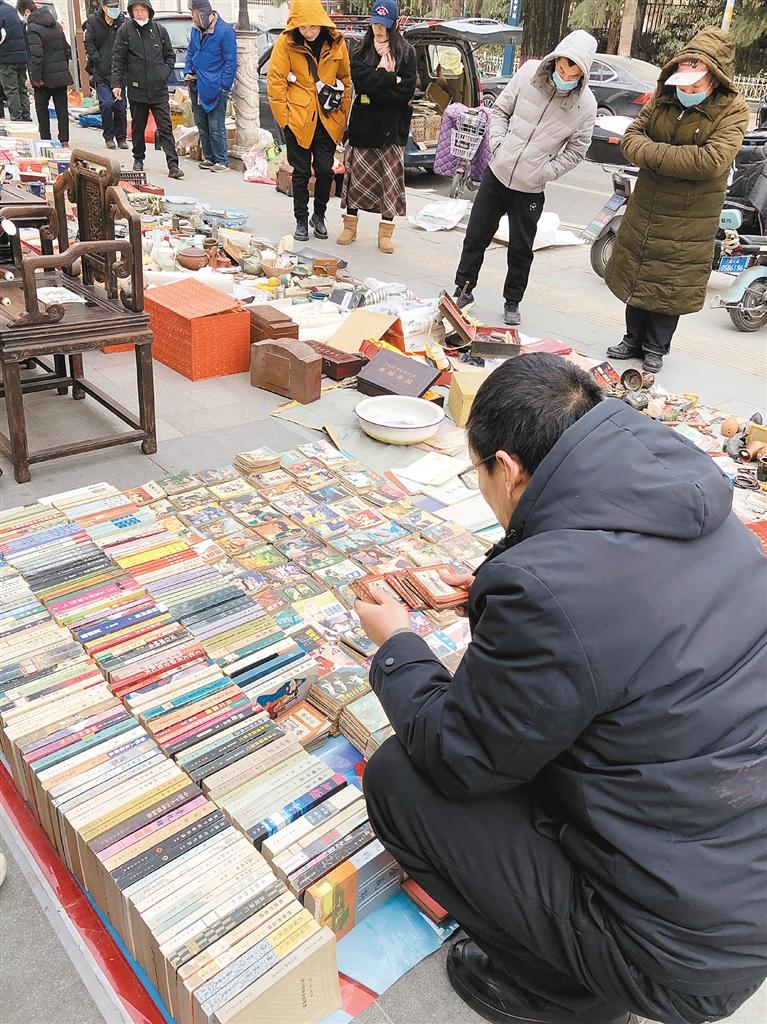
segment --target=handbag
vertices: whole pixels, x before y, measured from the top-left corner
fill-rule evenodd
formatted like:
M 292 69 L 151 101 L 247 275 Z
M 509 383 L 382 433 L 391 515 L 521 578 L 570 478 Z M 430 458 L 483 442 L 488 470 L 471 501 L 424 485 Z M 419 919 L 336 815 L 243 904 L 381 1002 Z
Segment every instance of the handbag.
M 336 79 L 335 85 L 329 85 L 323 82 L 319 77 L 317 66 L 312 56 L 306 53 L 308 67 L 316 86 L 320 107 L 328 114 L 339 110 L 342 104 L 345 89 L 344 85 L 340 80 Z

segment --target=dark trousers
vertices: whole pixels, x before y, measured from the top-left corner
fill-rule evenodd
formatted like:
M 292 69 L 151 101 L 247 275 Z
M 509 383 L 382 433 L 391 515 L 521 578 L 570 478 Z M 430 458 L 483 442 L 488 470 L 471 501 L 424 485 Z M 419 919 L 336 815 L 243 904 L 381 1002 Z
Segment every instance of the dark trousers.
M 509 221 L 509 240 L 507 254 L 508 267 L 503 293 L 505 301 L 521 302 L 526 288 L 533 259 L 532 249 L 538 222 L 544 207 L 544 193 L 531 194 L 516 191 L 503 186 L 487 167 L 472 208 L 455 281 L 459 289 L 467 285 L 470 292 L 476 286 L 486 250 L 491 243 L 503 216 L 507 214 Z
M 663 356 L 669 352 L 672 338 L 679 321 L 679 316 L 658 313 L 627 305 L 625 310 L 626 330 L 625 341 L 639 352 L 654 353 Z
M 146 155 L 145 132 L 150 111 L 154 117 L 157 130 L 156 139 L 165 154 L 168 168 L 178 167 L 179 162 L 172 130 L 169 102 L 167 98 L 161 102 L 145 103 L 130 100 L 132 127 L 132 148 L 134 159 L 143 161 Z
M 124 95 L 118 100 L 114 95 L 109 85 L 104 82 L 97 82 L 96 90 L 102 121 L 102 130 L 105 141 L 111 141 L 124 142 L 127 137 L 127 103 Z
M 550 1015 L 566 1024 L 602 1024 L 631 1010 L 666 1024 L 697 1024 L 732 1013 L 757 986 L 747 992 L 720 997 L 680 995 L 657 984 L 625 961 L 607 922 L 609 917 L 598 896 L 565 855 L 556 827 L 549 836 L 531 785 L 509 792 L 464 802 L 449 799 L 416 770 L 399 741 L 394 737 L 384 743 L 366 766 L 363 782 L 370 818 L 380 840 L 410 876 L 458 920 L 466 932 L 508 977 L 512 990 L 518 991 L 519 1007 L 506 1007 L 522 1016 Z
M 314 205 L 314 213 L 324 216 L 329 200 L 333 179 L 333 168 L 336 144 L 322 124 L 318 122 L 310 148 L 305 149 L 299 145 L 290 127 L 285 129 L 285 135 L 288 161 L 293 168 L 292 182 L 294 213 L 297 220 L 307 218 L 309 197 L 308 184 L 313 170 L 315 178 Z
M 196 84 L 191 84 L 190 95 L 194 119 L 198 130 L 200 144 L 204 158 L 215 164 L 228 166 L 228 144 L 225 121 L 227 104 L 229 95 L 228 91 L 223 91 L 220 95 L 217 106 L 210 111 L 206 111 L 199 102 Z
M 51 89 L 45 86 L 34 86 L 34 100 L 36 114 L 41 140 L 51 140 L 51 130 L 49 112 L 49 100 L 53 98 L 54 108 L 56 113 L 58 138 L 62 145 L 68 145 L 69 137 L 68 104 L 67 87 L 63 86 Z
M 5 96 L 10 118 L 15 121 L 31 121 L 29 96 L 27 88 L 27 69 L 25 64 L 0 64 L 0 85 Z

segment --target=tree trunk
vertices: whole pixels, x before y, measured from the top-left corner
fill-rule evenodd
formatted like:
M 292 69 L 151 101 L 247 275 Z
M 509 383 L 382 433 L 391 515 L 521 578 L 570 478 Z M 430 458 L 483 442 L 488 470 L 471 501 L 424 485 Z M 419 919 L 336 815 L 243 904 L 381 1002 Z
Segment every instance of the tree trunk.
M 617 48 L 619 37 L 620 22 L 619 18 L 616 14 L 610 21 L 607 42 L 607 47 L 606 52 L 612 54 L 617 53 Z
M 563 36 L 570 5 L 569 0 L 527 0 L 524 7 L 523 24 L 523 35 L 521 47 L 523 58 L 541 58 L 554 49 Z
M 631 56 L 632 46 L 634 31 L 638 10 L 638 0 L 625 0 L 618 47 L 618 54 L 624 56 Z

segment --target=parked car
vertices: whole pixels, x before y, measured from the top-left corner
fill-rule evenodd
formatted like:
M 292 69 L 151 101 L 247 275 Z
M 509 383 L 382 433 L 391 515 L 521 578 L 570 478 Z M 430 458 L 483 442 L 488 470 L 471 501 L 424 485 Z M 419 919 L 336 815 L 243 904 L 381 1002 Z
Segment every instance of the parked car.
M 177 13 L 159 12 L 155 14 L 154 20 L 165 27 L 168 33 L 176 54 L 175 69 L 174 74 L 168 82 L 170 88 L 183 84 L 186 55 L 193 26 L 193 21 L 189 13 Z M 258 33 L 259 52 L 263 53 L 273 43 L 273 33 L 264 24 L 251 24 L 251 28 Z
M 472 108 L 479 106 L 482 99 L 482 83 L 474 57 L 474 50 L 479 46 L 489 44 L 503 45 L 518 41 L 521 30 L 493 20 L 479 19 L 458 19 L 446 22 L 419 22 L 404 26 L 403 34 L 416 49 L 418 74 L 416 99 L 424 97 L 430 85 L 436 84 L 439 77 L 443 91 L 447 91 L 452 101 L 461 102 Z M 405 165 L 407 169 L 420 168 L 429 172 L 433 169 L 437 144 L 416 143 L 411 135 L 405 148 Z M 275 123 L 269 104 L 265 81 L 272 50 L 271 46 L 259 59 L 261 125 L 282 141 L 282 135 Z M 343 31 L 350 49 L 362 39 L 368 19 L 339 18 L 339 26 Z
M 635 118 L 641 107 L 650 100 L 655 90 L 661 69 L 653 64 L 637 59 L 608 54 L 597 53 L 592 65 L 589 85 L 598 102 L 598 116 L 615 115 Z M 485 105 L 492 105 L 509 80 L 509 76 L 493 76 L 482 79 L 483 92 Z

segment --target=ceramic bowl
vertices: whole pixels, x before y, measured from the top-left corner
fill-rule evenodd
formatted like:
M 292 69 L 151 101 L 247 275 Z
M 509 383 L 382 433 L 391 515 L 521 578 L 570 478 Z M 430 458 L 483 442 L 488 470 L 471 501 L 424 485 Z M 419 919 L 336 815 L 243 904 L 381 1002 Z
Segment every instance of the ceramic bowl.
M 356 405 L 355 412 L 364 431 L 373 438 L 391 444 L 407 445 L 419 443 L 432 437 L 437 431 L 445 415 L 444 409 L 424 399 L 409 397 L 384 395 L 364 399 Z
M 163 197 L 163 205 L 167 213 L 180 215 L 194 213 L 198 211 L 199 207 L 199 203 L 194 197 L 188 196 L 166 196 Z
M 176 260 L 180 266 L 187 270 L 196 271 L 208 265 L 210 261 L 209 255 L 205 250 L 195 247 L 188 247 L 179 251 L 176 256 Z

